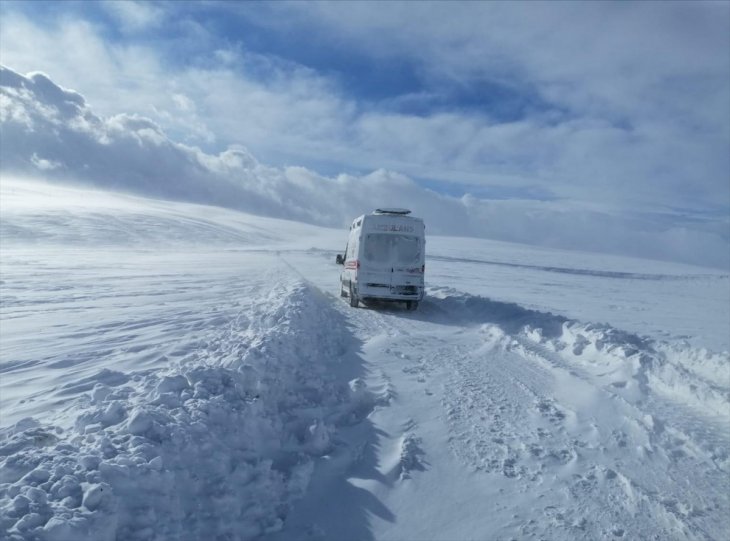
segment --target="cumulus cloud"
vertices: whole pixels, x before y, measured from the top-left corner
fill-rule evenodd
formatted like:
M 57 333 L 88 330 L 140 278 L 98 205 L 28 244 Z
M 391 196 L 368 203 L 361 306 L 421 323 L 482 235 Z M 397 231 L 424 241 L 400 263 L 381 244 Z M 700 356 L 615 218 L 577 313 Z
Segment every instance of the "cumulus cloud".
M 477 110 L 416 116 L 367 110 L 359 117 L 355 141 L 393 167 L 418 176 L 486 183 L 498 181 L 500 174 L 510 173 L 509 185 L 537 183 L 559 196 L 588 201 L 596 198 L 614 205 L 671 206 L 680 201 L 696 208 L 714 207 L 718 201 L 730 203 L 730 156 L 727 152 L 730 140 L 730 9 L 726 3 L 671 2 L 663 3 L 550 2 L 525 5 L 506 2 L 430 2 L 426 4 L 392 2 L 374 9 L 366 2 L 267 5 L 259 9 L 230 5 L 231 11 L 274 32 L 316 35 L 371 58 L 415 65 L 426 87 L 435 92 L 474 89 L 485 104 Z M 524 97 L 524 108 L 511 119 L 501 120 L 493 114 L 495 85 L 510 95 Z
M 122 114 L 106 117 L 97 116 L 79 93 L 56 86 L 43 73 L 33 73 L 25 77 L 3 67 L 0 73 L 0 87 L 2 98 L 2 132 L 1 163 L 4 171 L 54 173 L 55 178 L 80 181 L 98 186 L 163 197 L 221 205 L 264 214 L 330 225 L 344 225 L 364 197 L 348 193 L 349 187 L 359 181 L 366 183 L 373 192 L 383 194 L 392 189 L 392 196 L 401 199 L 418 187 L 407 178 L 386 172 L 377 172 L 364 179 L 342 177 L 334 179 L 322 177 L 302 168 L 278 169 L 262 165 L 243 147 L 233 146 L 218 154 L 207 154 L 199 149 L 171 141 L 154 121 L 138 115 Z
M 297 40 L 337 47 L 377 60 L 414 64 L 424 86 L 421 93 L 362 100 L 348 93 L 341 77 L 359 78 L 359 74 L 332 75 L 273 55 L 252 53 L 240 40 L 201 26 L 189 12 L 197 10 L 214 19 L 222 16 L 204 5 L 154 4 L 166 22 L 165 36 L 121 42 L 104 38 L 104 28 L 81 17 L 59 17 L 58 23 L 42 25 L 11 9 L 3 17 L 2 47 L 4 61 L 18 69 L 43 69 L 66 84 L 80 85 L 99 114 L 137 113 L 153 119 L 173 139 L 218 153 L 232 143 L 241 143 L 268 164 L 300 164 L 329 171 L 397 170 L 414 178 L 458 183 L 514 194 L 532 192 L 591 205 L 599 201 L 610 214 L 637 207 L 663 213 L 678 206 L 697 212 L 725 210 L 730 206 L 730 154 L 730 52 L 726 4 L 659 4 L 555 3 L 524 6 L 507 3 L 388 3 L 373 9 L 371 4 L 350 2 L 343 6 L 336 3 L 215 4 L 211 9 L 225 10 L 225 17 L 266 28 Z M 470 88 L 484 101 L 497 91 L 525 102 L 509 119 L 497 115 L 498 106 L 428 108 L 441 92 Z M 427 104 L 416 114 L 409 109 L 414 103 Z
M 40 171 L 50 171 L 63 166 L 60 162 L 44 159 L 40 157 L 34 152 L 30 160 L 33 165 Z
M 40 72 L 24 76 L 4 67 L 0 72 L 0 110 L 1 128 L 0 163 L 3 173 L 33 173 L 44 178 L 75 182 L 158 197 L 212 204 L 255 213 L 335 227 L 345 226 L 353 217 L 382 205 L 409 207 L 425 218 L 431 233 L 477 236 L 542 245 L 645 256 L 717 266 L 729 266 L 727 247 L 730 241 L 722 228 L 692 224 L 677 226 L 675 218 L 634 218 L 605 212 L 600 205 L 591 206 L 562 201 L 487 200 L 472 196 L 450 197 L 424 188 L 407 176 L 380 168 L 366 175 L 323 176 L 305 167 L 270 167 L 259 162 L 245 147 L 233 145 L 218 154 L 173 141 L 156 122 L 136 114 L 97 115 L 80 93 L 60 87 Z

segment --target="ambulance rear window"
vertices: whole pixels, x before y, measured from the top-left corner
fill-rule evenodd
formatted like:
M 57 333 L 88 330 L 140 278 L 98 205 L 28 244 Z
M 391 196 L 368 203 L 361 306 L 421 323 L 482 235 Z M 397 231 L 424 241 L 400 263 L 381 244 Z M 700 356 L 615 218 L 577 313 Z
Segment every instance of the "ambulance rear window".
M 371 262 L 378 263 L 388 263 L 413 264 L 419 262 L 421 255 L 421 244 L 418 237 L 410 235 L 375 233 L 366 235 L 364 246 L 364 259 Z
M 404 235 L 394 236 L 394 245 L 396 249 L 397 257 L 397 262 L 403 264 L 416 263 L 420 258 L 421 253 L 420 248 L 419 238 L 414 236 Z

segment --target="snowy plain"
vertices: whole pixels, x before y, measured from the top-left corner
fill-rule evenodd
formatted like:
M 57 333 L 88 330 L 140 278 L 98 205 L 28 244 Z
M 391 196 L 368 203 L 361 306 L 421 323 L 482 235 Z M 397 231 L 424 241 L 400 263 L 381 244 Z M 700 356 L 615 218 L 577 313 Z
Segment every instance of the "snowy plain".
M 393 304 L 352 309 L 340 299 L 335 254 L 343 250 L 347 232 L 261 217 L 223 209 L 3 178 L 0 191 L 0 539 L 46 540 L 289 539 L 327 540 L 598 539 L 726 539 L 730 526 L 730 274 L 714 269 L 473 239 L 427 237 L 427 297 L 415 313 Z

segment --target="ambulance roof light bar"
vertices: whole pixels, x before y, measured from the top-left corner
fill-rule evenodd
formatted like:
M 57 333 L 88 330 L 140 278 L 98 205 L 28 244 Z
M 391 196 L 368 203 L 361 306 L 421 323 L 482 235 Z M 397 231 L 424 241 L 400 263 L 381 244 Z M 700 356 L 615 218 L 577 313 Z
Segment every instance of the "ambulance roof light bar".
M 404 216 L 409 214 L 412 212 L 410 210 L 402 208 L 378 208 L 372 213 L 378 215 L 402 215 Z

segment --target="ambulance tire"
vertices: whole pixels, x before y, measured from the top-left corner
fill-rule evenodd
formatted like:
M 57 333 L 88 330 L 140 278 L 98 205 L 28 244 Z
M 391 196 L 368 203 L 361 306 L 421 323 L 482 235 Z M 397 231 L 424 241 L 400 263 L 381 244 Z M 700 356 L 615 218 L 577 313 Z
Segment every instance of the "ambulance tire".
M 344 288 L 344 286 L 341 281 L 340 290 L 340 296 L 344 298 L 345 296 L 346 298 L 347 294 Z
M 407 310 L 412 311 L 413 311 L 417 310 L 419 302 L 417 301 L 407 301 L 406 304 Z
M 359 300 L 355 294 L 353 290 L 352 282 L 351 284 L 350 282 L 349 290 L 350 306 L 356 308 L 359 306 Z

